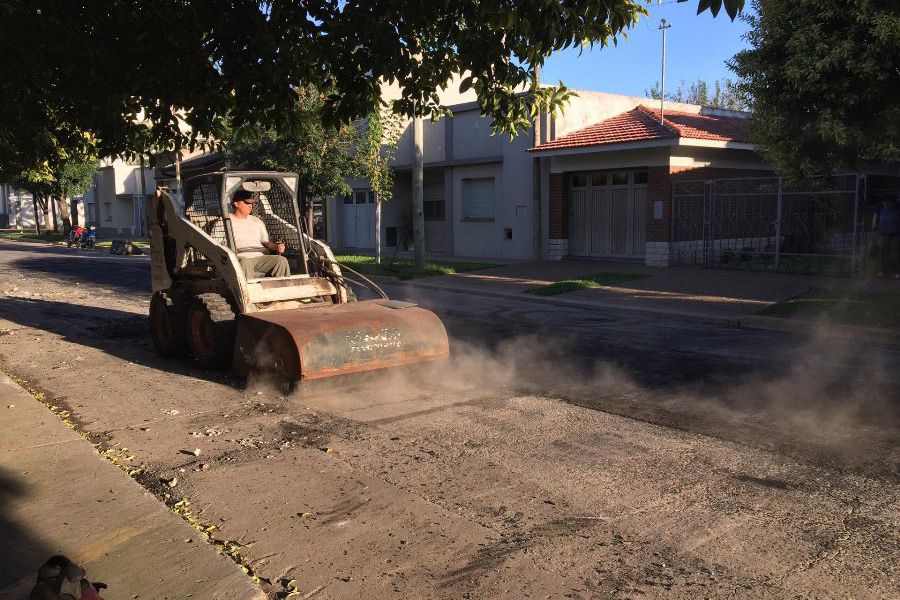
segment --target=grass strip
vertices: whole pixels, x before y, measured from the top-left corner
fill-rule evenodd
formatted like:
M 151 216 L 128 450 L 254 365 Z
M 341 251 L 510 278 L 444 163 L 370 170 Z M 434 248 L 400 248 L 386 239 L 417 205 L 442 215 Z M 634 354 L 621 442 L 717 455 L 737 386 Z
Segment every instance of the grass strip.
M 4 239 L 18 241 L 23 241 L 58 242 L 64 240 L 63 234 L 51 232 L 52 233 L 44 233 L 39 235 L 35 232 L 15 231 L 7 231 L 5 232 L 0 232 L 0 239 Z
M 896 293 L 872 292 L 863 292 L 813 289 L 808 292 L 766 307 L 756 312 L 757 315 L 810 320 L 821 320 L 842 324 L 882 327 L 900 328 L 900 290 Z
M 336 260 L 363 274 L 370 275 L 394 277 L 404 280 L 416 278 L 467 272 L 497 267 L 497 264 L 469 262 L 426 261 L 424 269 L 416 269 L 413 259 L 399 258 L 394 260 L 392 266 L 389 258 L 382 257 L 382 264 L 375 264 L 373 256 L 355 255 L 337 255 Z
M 598 288 L 604 286 L 612 286 L 627 282 L 646 278 L 651 276 L 643 274 L 616 272 L 602 272 L 579 278 L 565 280 L 527 290 L 528 293 L 543 296 L 551 296 L 580 290 Z

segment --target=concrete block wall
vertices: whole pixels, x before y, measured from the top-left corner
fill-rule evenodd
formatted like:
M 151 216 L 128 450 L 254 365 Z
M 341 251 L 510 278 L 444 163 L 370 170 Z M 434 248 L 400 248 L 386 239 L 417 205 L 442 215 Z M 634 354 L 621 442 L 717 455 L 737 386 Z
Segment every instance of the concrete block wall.
M 569 239 L 554 239 L 550 238 L 548 242 L 548 256 L 549 260 L 560 261 L 569 254 Z
M 655 267 L 667 267 L 671 265 L 671 244 L 668 242 L 660 242 L 650 241 L 645 243 L 645 265 Z

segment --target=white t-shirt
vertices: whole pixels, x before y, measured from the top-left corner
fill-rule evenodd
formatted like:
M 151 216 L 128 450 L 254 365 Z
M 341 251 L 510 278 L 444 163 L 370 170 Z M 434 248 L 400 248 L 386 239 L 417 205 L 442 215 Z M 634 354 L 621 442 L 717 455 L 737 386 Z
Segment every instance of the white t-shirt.
M 269 241 L 269 236 L 263 221 L 254 215 L 249 215 L 243 219 L 232 216 L 230 217 L 234 239 L 234 244 L 239 258 L 247 258 L 263 256 L 264 252 L 256 249 L 263 247 L 263 243 Z

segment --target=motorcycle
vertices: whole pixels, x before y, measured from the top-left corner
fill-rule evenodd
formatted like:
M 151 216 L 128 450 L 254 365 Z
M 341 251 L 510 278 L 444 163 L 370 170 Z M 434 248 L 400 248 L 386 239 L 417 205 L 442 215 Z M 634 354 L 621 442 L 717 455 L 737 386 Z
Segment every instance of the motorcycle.
M 68 235 L 66 242 L 68 247 L 75 245 L 80 247 L 81 240 L 83 236 L 87 230 L 85 227 L 79 225 L 71 229 Z
M 66 241 L 68 248 L 73 246 L 80 248 L 94 248 L 96 245 L 96 227 L 91 225 L 88 229 L 82 226 L 77 226 L 71 230 Z
M 91 225 L 83 235 L 82 235 L 80 243 L 80 247 L 94 249 L 96 244 L 96 227 Z

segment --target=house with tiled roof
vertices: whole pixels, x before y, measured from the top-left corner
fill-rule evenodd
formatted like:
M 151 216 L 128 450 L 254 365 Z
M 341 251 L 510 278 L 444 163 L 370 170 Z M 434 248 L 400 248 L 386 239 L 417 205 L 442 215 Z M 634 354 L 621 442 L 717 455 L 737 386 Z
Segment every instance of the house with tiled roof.
M 443 98 L 453 116 L 424 121 L 425 246 L 430 255 L 480 258 L 496 260 L 521 259 L 603 258 L 666 265 L 670 263 L 672 181 L 772 173 L 755 151 L 747 130 L 748 113 L 666 102 L 661 115 L 659 102 L 644 98 L 579 90 L 561 115 L 542 115 L 537 125 L 513 138 L 491 135 L 490 118 L 482 116 L 472 93 Z M 373 198 L 365 181 L 352 181 L 353 194 L 329 200 L 326 210 L 328 241 L 335 248 L 351 251 L 371 251 L 375 240 Z M 383 205 L 382 251 L 389 254 L 412 246 L 411 205 L 412 126 L 408 126 L 400 140 L 395 167 L 395 197 Z
M 649 265 L 666 266 L 671 263 L 672 199 L 673 181 L 770 175 L 773 171 L 758 155 L 750 138 L 748 124 L 749 113 L 667 102 L 662 108 L 657 101 L 590 92 L 578 92 L 579 97 L 562 117 L 547 119 L 547 134 L 528 150 L 541 163 L 542 198 L 546 204 L 544 258 L 585 257 L 642 261 Z

